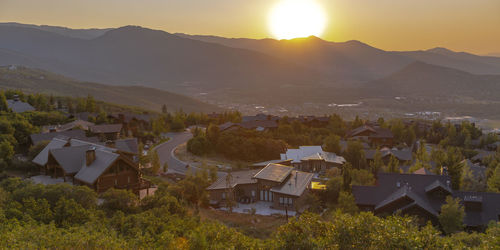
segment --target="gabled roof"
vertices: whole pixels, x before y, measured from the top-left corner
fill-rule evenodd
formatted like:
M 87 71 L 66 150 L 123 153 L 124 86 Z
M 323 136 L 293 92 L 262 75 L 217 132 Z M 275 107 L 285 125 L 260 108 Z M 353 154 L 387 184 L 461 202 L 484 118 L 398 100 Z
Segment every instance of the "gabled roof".
M 67 174 L 74 174 L 78 172 L 82 167 L 85 163 L 86 151 L 92 146 L 86 145 L 81 145 L 83 146 L 64 147 L 50 150 L 50 154 L 59 164 Z
M 292 171 L 290 175 L 286 182 L 279 186 L 273 187 L 270 191 L 277 193 L 294 196 L 301 196 L 307 188 L 311 182 L 314 175 L 313 173 L 310 173 L 298 171 Z
M 412 158 L 412 153 L 410 149 L 401 149 L 403 150 L 395 149 L 384 148 L 380 149 L 380 150 L 382 157 L 382 158 L 393 155 L 395 157 L 400 161 L 410 161 L 414 158 Z M 372 150 L 365 150 L 365 157 L 370 160 L 374 159 L 375 154 L 377 150 L 370 149 Z
M 40 166 L 43 166 L 47 164 L 49 151 L 52 149 L 55 149 L 64 147 L 68 142 L 67 140 L 59 138 L 53 138 L 47 145 L 32 161 L 34 163 Z
M 102 125 L 98 125 L 92 126 L 90 127 L 90 131 L 93 133 L 118 133 L 120 132 L 122 128 L 122 124 L 106 124 Z
M 106 169 L 114 162 L 118 159 L 120 155 L 112 152 L 96 149 L 95 152 L 96 156 L 94 162 L 88 166 L 85 161 L 85 163 L 75 176 L 75 180 L 76 179 L 89 184 L 93 184 L 99 176 L 103 174 Z
M 281 183 L 289 176 L 293 169 L 292 167 L 276 164 L 271 163 L 261 170 L 256 174 L 255 174 L 253 178 L 258 179 L 266 180 Z
M 494 155 L 497 153 L 494 151 L 489 151 L 481 150 L 477 150 L 478 152 L 479 153 L 470 159 L 475 162 L 481 161 L 485 158 L 492 155 Z
M 219 178 L 213 183 L 208 187 L 205 189 L 210 190 L 215 190 L 224 189 L 228 188 L 228 184 L 229 184 L 229 188 L 234 188 L 238 185 L 248 184 L 252 184 L 257 183 L 257 180 L 253 178 L 254 176 L 259 170 L 249 170 L 247 171 L 241 171 L 233 172 L 231 173 L 232 177 L 232 179 L 230 183 L 228 183 L 226 177 L 228 176 L 224 176 Z
M 426 168 L 424 167 L 421 168 L 413 172 L 413 174 L 429 175 L 435 175 L 435 174 Z
M 393 134 L 392 134 L 391 130 L 385 128 L 375 127 L 367 125 L 363 125 L 350 131 L 347 135 L 348 138 L 353 137 L 355 137 L 362 133 L 366 131 L 370 132 L 368 136 L 371 138 L 393 138 Z
M 123 152 L 135 154 L 138 154 L 139 149 L 138 148 L 138 143 L 137 138 L 126 138 L 128 139 L 123 139 L 117 140 L 114 142 L 115 146 L 115 148 Z
M 11 100 L 7 100 L 8 107 L 14 112 L 17 113 L 21 113 L 35 110 L 35 108 L 28 103 L 17 100 L 9 99 Z
M 398 200 L 405 198 L 411 200 L 410 203 L 398 209 L 399 210 L 405 210 L 409 208 L 409 206 L 413 206 L 417 205 L 417 206 L 422 208 L 434 216 L 438 216 L 438 214 L 434 208 L 428 203 L 426 199 L 423 199 L 419 196 L 413 192 L 411 187 L 407 185 L 403 185 L 403 186 L 390 195 L 384 200 L 377 204 L 374 211 L 380 210 Z
M 301 161 L 316 160 L 325 160 L 323 161 L 339 164 L 345 164 L 345 159 L 341 156 L 339 156 L 334 153 L 328 152 L 323 151 L 322 146 L 300 146 L 299 149 L 288 149 L 285 153 L 280 155 L 282 160 L 290 160 L 294 163 L 300 163 Z
M 49 141 L 56 137 L 65 136 L 63 137 L 74 138 L 78 138 L 82 139 L 87 137 L 84 131 L 80 130 L 70 130 L 68 131 L 54 132 L 44 133 L 34 134 L 30 135 L 31 140 L 34 145 L 35 145 L 43 141 Z
M 77 127 L 81 127 L 84 130 L 89 130 L 89 127 L 96 125 L 94 123 L 78 119 L 78 120 L 73 121 L 62 125 L 57 128 L 58 131 L 64 131 L 71 130 Z
M 439 180 L 437 180 L 427 186 L 426 188 L 425 186 L 425 192 L 428 193 L 439 189 L 445 191 L 449 194 L 450 194 L 453 192 L 451 188 L 447 185 L 443 183 Z

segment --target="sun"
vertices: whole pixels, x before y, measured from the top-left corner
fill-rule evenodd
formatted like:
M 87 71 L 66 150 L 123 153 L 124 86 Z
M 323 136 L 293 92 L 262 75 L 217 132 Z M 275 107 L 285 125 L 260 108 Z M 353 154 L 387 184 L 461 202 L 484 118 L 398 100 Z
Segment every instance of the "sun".
M 273 7 L 269 15 L 269 24 L 270 30 L 274 37 L 278 39 L 290 39 L 300 37 L 307 37 L 312 35 L 316 36 L 320 36 L 325 28 L 326 20 L 325 14 L 321 6 L 313 0 L 282 0 Z

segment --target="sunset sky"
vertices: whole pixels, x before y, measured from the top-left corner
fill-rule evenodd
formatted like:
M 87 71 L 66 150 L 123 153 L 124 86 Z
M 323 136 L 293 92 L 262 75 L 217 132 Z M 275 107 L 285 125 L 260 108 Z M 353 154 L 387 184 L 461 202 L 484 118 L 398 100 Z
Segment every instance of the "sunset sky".
M 433 48 L 439 46 L 458 51 L 466 51 L 479 54 L 500 53 L 500 0 L 331 0 L 314 0 L 323 7 L 327 19 L 326 28 L 321 37 L 326 40 L 335 41 L 358 40 L 385 50 L 412 50 Z M 63 26 L 75 28 L 98 28 L 117 27 L 127 25 L 136 25 L 173 32 L 180 32 L 192 34 L 206 34 L 231 37 L 261 38 L 272 37 L 269 27 L 268 16 L 274 5 L 281 0 L 66 0 L 0 0 L 0 22 L 15 22 Z

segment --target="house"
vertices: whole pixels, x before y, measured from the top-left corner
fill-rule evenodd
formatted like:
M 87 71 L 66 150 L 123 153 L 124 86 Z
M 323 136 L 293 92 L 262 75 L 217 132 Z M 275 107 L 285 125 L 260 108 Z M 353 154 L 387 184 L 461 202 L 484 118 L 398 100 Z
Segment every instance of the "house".
M 262 114 L 264 113 L 260 113 L 254 116 L 244 116 L 243 115 L 242 120 L 243 124 L 245 122 L 262 121 L 266 121 L 269 120 L 274 121 L 278 121 L 280 118 L 278 116 L 270 115 Z
M 61 137 L 74 138 L 92 142 L 97 142 L 99 141 L 97 137 L 87 137 L 85 131 L 81 130 L 68 130 L 66 131 L 54 132 L 42 133 L 34 134 L 30 135 L 30 139 L 32 144 L 35 145 L 43 141 L 50 141 L 55 138 L 57 137 Z
M 88 131 L 90 127 L 95 125 L 94 123 L 78 119 L 78 120 L 73 121 L 62 125 L 56 125 L 44 126 L 42 130 L 45 132 L 61 132 L 78 129 L 86 131 Z
M 227 122 L 219 126 L 219 129 L 221 132 L 226 131 L 230 131 L 234 130 L 243 129 L 261 131 L 271 130 L 276 129 L 278 128 L 278 124 L 276 121 L 270 120 L 264 120 L 260 121 L 250 121 L 238 123 Z
M 413 172 L 413 174 L 428 175 L 435 175 L 435 173 L 434 173 L 428 169 L 424 167 L 423 167 L 419 169 L 418 169 Z
M 382 156 L 382 158 L 385 164 L 388 164 L 391 156 L 394 156 L 400 163 L 401 164 L 413 161 L 412 152 L 410 148 L 401 149 L 384 147 L 385 148 L 383 148 L 379 150 Z M 372 150 L 365 150 L 365 158 L 369 161 L 375 160 L 374 159 L 376 153 L 376 150 L 370 149 Z
M 465 225 L 470 228 L 479 228 L 486 225 L 490 221 L 498 221 L 500 216 L 500 194 L 494 193 L 456 191 L 451 188 L 451 180 L 449 176 L 443 175 L 398 174 L 390 173 L 379 173 L 376 186 L 352 186 L 352 192 L 355 198 L 355 202 L 362 211 L 370 211 L 377 215 L 383 216 L 398 213 L 417 216 L 421 225 L 424 225 L 428 221 L 438 225 L 438 217 L 441 207 L 445 202 L 446 196 L 458 197 L 462 202 L 465 208 L 466 215 L 464 221 Z
M 496 154 L 496 151 L 477 150 L 476 150 L 479 153 L 475 155 L 475 156 L 471 158 L 471 161 L 475 163 L 482 163 L 484 159 L 488 157 L 493 156 Z
M 392 147 L 393 143 L 393 136 L 392 132 L 388 129 L 375 126 L 364 125 L 354 129 L 348 132 L 346 138 L 368 142 L 374 147 L 381 146 L 385 146 Z
M 485 183 L 487 178 L 486 175 L 486 167 L 481 165 L 477 163 L 473 163 L 471 160 L 467 159 L 466 159 L 461 162 L 461 163 L 463 166 L 467 165 L 470 169 L 475 179 L 479 182 L 483 182 Z
M 303 172 L 295 170 L 291 167 L 272 163 L 259 170 L 253 170 L 234 172 L 229 175 L 220 178 L 207 188 L 210 198 L 210 203 L 215 206 L 223 204 L 230 199 L 239 202 L 254 202 L 258 201 L 265 202 L 270 202 L 270 208 L 277 209 L 287 209 L 296 211 L 300 211 L 307 205 L 303 202 L 305 196 L 311 188 L 311 182 L 313 177 L 312 173 Z
M 12 112 L 16 113 L 20 113 L 32 111 L 35 111 L 35 108 L 28 103 L 21 101 L 18 95 L 14 95 L 12 99 L 7 100 L 7 104 L 9 109 L 13 111 Z
M 119 138 L 122 130 L 122 124 L 106 124 L 102 125 L 99 125 L 91 126 L 89 130 L 93 134 L 97 136 L 103 141 L 111 140 L 115 140 Z
M 144 189 L 149 190 L 151 184 L 142 178 L 142 174 L 139 169 L 137 164 L 124 152 L 118 149 L 75 139 L 55 138 L 33 159 L 33 163 L 37 164 L 41 168 L 41 172 L 54 178 L 63 178 L 64 182 L 67 181 L 77 185 L 86 185 L 98 192 L 103 192 L 110 188 L 128 189 L 138 194 Z
M 291 160 L 291 165 L 295 168 L 302 171 L 311 172 L 324 172 L 329 169 L 334 167 L 341 168 L 346 161 L 342 156 L 339 156 L 334 153 L 328 152 L 323 151 L 322 146 L 301 146 L 297 149 L 288 149 L 285 153 L 280 155 L 282 161 Z
M 123 113 L 115 113 L 108 116 L 115 124 L 121 123 L 123 127 L 124 132 L 128 133 L 132 133 L 132 135 L 136 135 L 139 129 L 142 130 L 151 130 L 151 124 L 150 122 L 153 116 L 149 114 L 143 114 Z

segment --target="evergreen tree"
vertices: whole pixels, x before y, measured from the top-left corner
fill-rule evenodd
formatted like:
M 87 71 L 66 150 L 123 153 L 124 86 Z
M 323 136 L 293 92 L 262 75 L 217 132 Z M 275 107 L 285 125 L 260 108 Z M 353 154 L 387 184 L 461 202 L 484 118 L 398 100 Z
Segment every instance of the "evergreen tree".
M 389 162 L 389 164 L 387 166 L 387 172 L 392 173 L 400 173 L 399 162 L 399 160 L 393 155 L 391 155 Z
M 453 199 L 450 195 L 446 199 L 446 203 L 442 205 L 440 214 L 438 218 L 443 230 L 446 234 L 450 234 L 458 232 L 462 230 L 464 226 L 463 222 L 465 214 L 464 208 L 460 203 L 460 198 Z
M 382 155 L 379 149 L 377 147 L 374 157 L 374 159 L 371 163 L 370 161 L 370 166 L 372 174 L 376 177 L 380 170 L 383 169 L 384 165 L 383 158 L 382 160 Z
M 493 192 L 500 192 L 500 165 L 497 165 L 495 169 L 493 170 L 492 174 L 488 179 L 487 183 L 488 187 L 488 191 Z
M 340 154 L 341 153 L 340 138 L 340 137 L 334 134 L 331 134 L 331 135 L 325 138 L 324 145 L 324 151 L 328 152 L 332 152 L 336 154 Z
M 0 94 L 0 111 L 8 111 L 8 105 L 6 97 L 4 91 L 1 91 Z
M 346 162 L 343 167 L 342 175 L 343 185 L 343 190 L 348 191 L 352 190 L 351 189 L 352 173 L 352 165 L 348 162 Z

